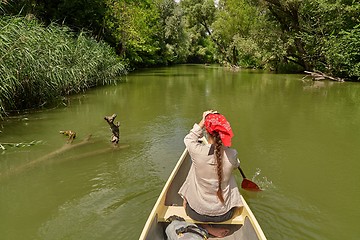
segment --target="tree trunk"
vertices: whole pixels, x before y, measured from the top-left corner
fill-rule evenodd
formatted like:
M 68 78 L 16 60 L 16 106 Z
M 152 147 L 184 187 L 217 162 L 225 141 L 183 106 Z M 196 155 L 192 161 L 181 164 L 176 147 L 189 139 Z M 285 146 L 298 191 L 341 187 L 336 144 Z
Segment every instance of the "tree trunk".
M 344 79 L 336 77 L 333 77 L 325 74 L 319 71 L 312 72 L 310 71 L 304 71 L 305 73 L 310 74 L 310 75 L 313 79 L 314 81 L 327 80 L 325 79 L 329 80 L 341 82 L 344 82 Z

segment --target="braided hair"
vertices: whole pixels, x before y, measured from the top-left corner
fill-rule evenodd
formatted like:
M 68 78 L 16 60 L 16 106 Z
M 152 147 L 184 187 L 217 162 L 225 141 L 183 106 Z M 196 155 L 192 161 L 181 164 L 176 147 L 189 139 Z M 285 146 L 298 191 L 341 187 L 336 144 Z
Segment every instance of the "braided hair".
M 224 203 L 224 199 L 223 197 L 221 185 L 222 179 L 222 162 L 223 148 L 223 144 L 221 140 L 220 136 L 218 132 L 214 132 L 213 134 L 215 145 L 215 155 L 217 166 L 218 184 L 217 196 L 222 203 Z

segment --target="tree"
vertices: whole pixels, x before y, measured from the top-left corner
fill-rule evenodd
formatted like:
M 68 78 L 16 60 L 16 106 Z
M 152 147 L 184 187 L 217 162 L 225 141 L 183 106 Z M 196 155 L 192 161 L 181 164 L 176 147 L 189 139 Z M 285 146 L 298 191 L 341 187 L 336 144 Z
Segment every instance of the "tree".
M 185 26 L 182 9 L 180 7 L 174 0 L 160 0 L 156 5 L 160 15 L 160 19 L 159 26 L 160 24 L 162 43 L 161 41 L 162 55 L 166 59 L 166 63 L 185 63 L 189 54 L 189 41 L 188 36 L 185 31 Z
M 215 55 L 214 48 L 212 42 L 217 46 L 216 48 L 222 56 L 226 56 L 226 50 L 219 40 L 214 37 L 212 32 L 211 26 L 215 19 L 215 14 L 216 8 L 213 0 L 183 0 L 179 3 L 184 12 L 185 17 L 187 22 L 186 27 L 190 40 L 190 51 L 192 54 L 189 59 L 190 61 L 195 62 L 213 62 L 213 55 Z
M 60 24 L 66 25 L 76 31 L 80 31 L 85 30 L 90 32 L 99 39 L 104 37 L 104 28 L 102 20 L 104 16 L 106 6 L 104 0 L 9 0 L 4 11 L 8 14 L 27 16 L 34 16 L 47 25 L 51 24 L 53 22 Z
M 305 49 L 308 54 L 308 59 L 314 69 L 326 72 L 326 73 L 345 78 L 349 77 L 355 80 L 359 80 L 359 63 L 360 59 L 359 42 L 360 6 L 356 1 L 346 0 L 339 1 L 319 0 L 312 1 L 308 0 L 303 3 L 300 14 L 302 29 L 299 36 L 304 44 Z
M 107 10 L 105 17 L 105 26 L 110 33 L 116 44 L 117 53 L 126 58 L 136 67 L 142 65 L 153 65 L 159 63 L 160 59 L 158 53 L 160 49 L 158 38 L 158 27 L 157 23 L 159 20 L 159 14 L 154 7 L 153 1 L 140 0 L 136 1 L 116 0 L 106 0 Z
M 282 39 L 284 39 L 286 50 L 285 59 L 296 63 L 308 70 L 320 70 L 331 74 L 340 75 L 344 77 L 349 76 L 359 79 L 358 70 L 352 68 L 358 66 L 359 58 L 359 52 L 356 47 L 358 46 L 358 28 L 360 16 L 360 6 L 357 1 L 351 0 L 264 0 L 274 20 L 280 25 L 282 32 Z
M 225 1 L 219 1 L 217 14 L 216 15 L 216 19 L 212 26 L 214 33 L 215 39 L 221 39 L 221 44 L 224 48 L 226 56 L 225 60 L 226 60 L 233 65 L 241 65 L 247 67 L 259 67 L 261 64 L 261 59 L 260 48 L 254 37 L 260 27 L 260 12 L 257 7 L 250 4 L 246 1 L 242 0 L 229 0 Z

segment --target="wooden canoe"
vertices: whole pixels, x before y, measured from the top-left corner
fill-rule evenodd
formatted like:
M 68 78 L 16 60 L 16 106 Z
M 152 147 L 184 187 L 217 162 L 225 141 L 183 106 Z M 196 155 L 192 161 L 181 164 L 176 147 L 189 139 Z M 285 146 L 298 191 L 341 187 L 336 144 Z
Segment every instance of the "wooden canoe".
M 165 229 L 168 224 L 164 221 L 170 216 L 175 215 L 183 217 L 187 222 L 198 223 L 187 216 L 182 205 L 182 198 L 179 196 L 178 191 L 182 185 L 186 178 L 191 165 L 191 160 L 187 150 L 185 149 L 179 160 L 167 181 L 149 216 L 141 234 L 139 240 L 166 240 Z M 241 208 L 237 209 L 236 213 L 233 218 L 225 222 L 217 223 L 212 224 L 220 224 L 224 227 L 231 230 L 229 235 L 223 238 L 218 238 L 223 240 L 267 240 L 261 228 L 252 212 L 244 199 L 242 199 L 244 206 Z M 216 238 L 209 238 L 212 239 L 218 239 Z

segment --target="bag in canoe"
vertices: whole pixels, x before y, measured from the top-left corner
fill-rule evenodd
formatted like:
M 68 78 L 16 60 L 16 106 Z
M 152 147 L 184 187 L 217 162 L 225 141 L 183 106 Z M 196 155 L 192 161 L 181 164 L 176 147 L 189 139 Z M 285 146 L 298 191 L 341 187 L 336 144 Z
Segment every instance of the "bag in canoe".
M 173 215 L 175 216 L 170 216 L 166 221 L 171 223 L 166 227 L 165 233 L 166 231 L 167 239 L 170 240 L 204 240 L 208 239 L 209 235 L 207 231 L 204 229 L 192 223 L 187 223 L 183 218 Z

